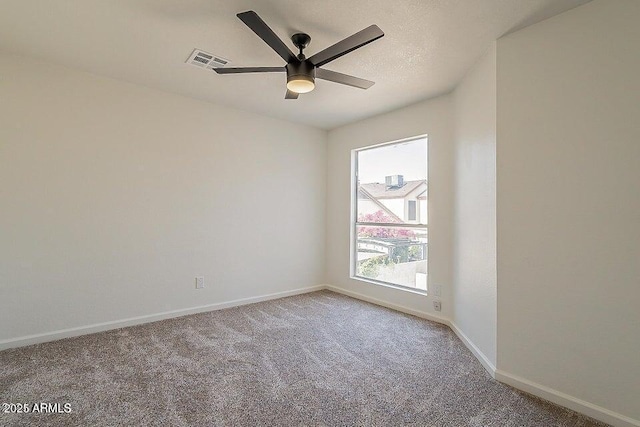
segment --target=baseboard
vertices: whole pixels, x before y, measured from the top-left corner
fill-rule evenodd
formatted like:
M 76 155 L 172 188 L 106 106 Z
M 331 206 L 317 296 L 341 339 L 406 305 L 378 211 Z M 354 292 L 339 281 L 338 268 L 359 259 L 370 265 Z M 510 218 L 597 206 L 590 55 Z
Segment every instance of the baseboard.
M 640 420 L 633 419 L 623 415 L 566 394 L 542 385 L 503 371 L 497 370 L 495 374 L 496 380 L 546 400 L 588 416 L 616 427 L 640 427 Z
M 490 360 L 486 356 L 471 340 L 467 335 L 463 333 L 453 321 L 449 321 L 449 325 L 450 327 L 458 337 L 472 353 L 485 369 L 489 374 L 492 378 L 496 379 L 496 368 Z
M 0 341 L 0 351 L 11 348 L 19 347 L 99 332 L 131 326 L 193 314 L 240 306 L 265 301 L 322 290 L 327 287 L 324 285 L 313 286 L 258 296 L 211 304 L 141 316 L 65 329 L 50 332 L 19 337 Z
M 361 300 L 408 314 L 450 326 L 449 320 L 443 317 L 433 315 L 424 311 L 412 309 L 410 308 L 392 303 L 355 292 L 350 291 L 331 285 L 325 285 L 325 289 Z
M 350 291 L 331 285 L 325 285 L 326 289 L 365 301 L 419 317 L 449 326 L 458 337 L 474 355 L 488 372 L 492 378 L 495 378 L 495 367 L 484 354 L 451 320 L 422 311 L 413 309 L 368 296 L 363 294 Z
M 171 311 L 66 329 L 26 336 L 0 341 L 0 351 L 11 348 L 19 347 L 99 332 L 147 323 L 193 314 L 229 308 L 296 295 L 317 291 L 325 289 L 371 303 L 449 326 L 474 355 L 493 378 L 508 385 L 611 425 L 618 427 L 640 427 L 640 420 L 636 420 L 520 377 L 497 369 L 469 338 L 449 319 L 399 305 L 331 285 L 319 285 L 247 298 Z
M 622 415 L 547 387 L 497 369 L 485 355 L 457 325 L 449 319 L 399 305 L 331 285 L 325 285 L 325 289 L 361 300 L 450 326 L 452 330 L 478 360 L 492 378 L 518 389 L 554 403 L 616 427 L 640 427 L 640 421 Z

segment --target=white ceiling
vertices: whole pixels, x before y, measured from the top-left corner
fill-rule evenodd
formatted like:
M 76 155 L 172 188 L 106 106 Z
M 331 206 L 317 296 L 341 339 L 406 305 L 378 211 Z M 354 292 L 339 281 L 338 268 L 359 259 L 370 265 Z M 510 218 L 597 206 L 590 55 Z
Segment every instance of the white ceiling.
M 0 50 L 34 57 L 158 89 L 327 129 L 403 106 L 450 91 L 493 40 L 503 35 L 589 1 L 585 0 L 300 0 L 235 0 L 1 0 L 0 5 Z M 184 63 L 195 47 L 230 59 L 234 66 L 282 66 L 285 62 L 234 15 L 245 10 L 255 10 L 294 51 L 288 36 L 302 30 L 312 36 L 312 43 L 306 51 L 307 57 L 372 24 L 377 24 L 385 33 L 385 37 L 326 65 L 325 68 L 376 81 L 368 91 L 318 80 L 316 90 L 295 100 L 285 100 L 285 74 L 220 75 Z

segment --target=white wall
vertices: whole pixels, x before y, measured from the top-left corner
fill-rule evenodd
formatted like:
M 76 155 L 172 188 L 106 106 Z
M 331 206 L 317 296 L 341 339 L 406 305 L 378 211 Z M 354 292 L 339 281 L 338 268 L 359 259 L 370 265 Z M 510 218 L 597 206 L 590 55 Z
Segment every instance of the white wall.
M 0 55 L 0 136 L 0 341 L 67 328 L 295 289 L 325 282 L 345 290 L 419 312 L 451 319 L 492 365 L 497 363 L 499 378 L 533 391 L 540 390 L 640 420 L 637 402 L 640 395 L 640 309 L 640 143 L 640 57 L 638 53 L 640 2 L 598 0 L 500 39 L 469 72 L 454 93 L 325 132 L 21 58 Z M 431 297 L 367 283 L 349 278 L 351 149 L 428 133 L 429 137 L 429 285 L 442 284 L 443 313 L 432 310 Z M 192 289 L 195 275 L 206 276 L 207 289 Z
M 452 102 L 449 94 L 431 100 L 335 129 L 329 132 L 328 154 L 326 259 L 327 263 L 327 282 L 340 288 L 427 314 L 448 316 L 451 310 L 449 291 L 451 282 L 451 213 L 453 197 L 452 192 Z M 429 283 L 442 285 L 442 313 L 433 312 L 431 297 L 373 284 L 350 278 L 350 264 L 351 156 L 352 149 L 414 136 L 428 134 L 429 158 Z
M 487 52 L 467 74 L 455 90 L 453 98 L 455 107 L 454 122 L 455 159 L 454 192 L 455 198 L 453 228 L 453 278 L 452 295 L 453 307 L 452 320 L 495 368 L 496 360 L 496 286 L 496 74 L 496 46 L 494 42 Z
M 379 202 L 386 207 L 398 217 L 404 220 L 405 218 L 405 199 L 379 199 Z
M 324 268 L 326 132 L 214 105 L 44 63 L 8 56 L 0 57 L 0 341 L 40 333 L 323 284 Z M 194 290 L 194 276 L 205 275 L 206 289 Z
M 500 370 L 640 421 L 640 54 L 640 2 L 636 0 L 597 0 L 505 37 L 498 42 L 497 167 L 498 247 L 498 366 Z

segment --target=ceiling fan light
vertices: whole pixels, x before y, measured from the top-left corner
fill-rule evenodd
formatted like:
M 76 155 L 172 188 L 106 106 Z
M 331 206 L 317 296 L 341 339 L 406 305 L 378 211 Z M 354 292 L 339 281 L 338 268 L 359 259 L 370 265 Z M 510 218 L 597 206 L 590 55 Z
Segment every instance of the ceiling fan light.
M 297 76 L 287 81 L 287 89 L 293 92 L 299 93 L 299 94 L 303 93 L 307 93 L 311 91 L 315 88 L 315 84 L 312 80 L 304 78 L 303 76 Z

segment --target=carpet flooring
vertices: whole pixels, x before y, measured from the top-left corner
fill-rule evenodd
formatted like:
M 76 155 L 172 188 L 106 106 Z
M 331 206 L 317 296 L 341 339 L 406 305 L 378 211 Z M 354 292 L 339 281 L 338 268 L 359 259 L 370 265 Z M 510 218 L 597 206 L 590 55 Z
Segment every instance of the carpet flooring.
M 313 293 L 94 334 L 0 352 L 0 402 L 70 404 L 71 413 L 0 414 L 1 426 L 313 426 L 601 426 L 605 425 L 513 389 L 491 379 L 471 353 L 448 327 L 327 291 Z

